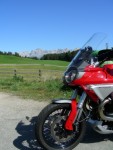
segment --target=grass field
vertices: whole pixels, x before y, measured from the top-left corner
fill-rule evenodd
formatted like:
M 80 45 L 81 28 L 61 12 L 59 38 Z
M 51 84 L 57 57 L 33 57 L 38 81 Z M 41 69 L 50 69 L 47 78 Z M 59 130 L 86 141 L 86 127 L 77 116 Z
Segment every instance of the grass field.
M 5 55 L 0 55 L 0 68 L 4 68 L 8 69 L 6 68 L 19 69 L 17 68 L 26 69 L 40 69 L 55 70 L 60 70 L 64 71 L 69 63 L 70 62 L 55 60 L 37 60 L 29 58 L 25 58 L 13 56 Z
M 3 91 L 15 94 L 24 98 L 38 100 L 48 100 L 61 97 L 63 98 L 69 97 L 71 91 L 66 91 L 62 90 L 62 79 L 61 81 L 62 75 L 63 73 L 69 63 L 70 62 L 51 60 L 36 60 L 28 58 L 23 58 L 14 56 L 0 55 L 0 91 Z M 41 77 L 39 77 L 39 70 L 41 70 Z M 16 69 L 16 77 L 14 74 L 15 72 L 14 72 Z M 31 77 L 31 80 L 27 80 L 30 79 Z
M 62 74 L 66 69 L 66 68 L 69 63 L 65 61 L 51 60 L 38 60 L 27 58 L 18 57 L 14 56 L 4 55 L 0 55 L 0 78 L 5 78 L 12 77 L 16 74 L 17 76 L 21 76 L 25 79 L 32 80 L 40 78 L 44 80 L 49 79 L 61 78 Z
M 23 80 L 20 78 L 10 78 L 12 79 L 7 79 L 1 80 L 0 78 L 0 91 L 5 92 L 11 93 L 15 95 L 19 96 L 26 99 L 32 99 L 40 101 L 47 101 L 57 98 L 70 98 L 72 91 L 70 90 L 65 90 L 61 87 L 63 86 L 62 81 L 57 79 L 55 80 L 48 80 L 39 82 L 33 81 L 29 81 L 29 82 L 25 80 Z
M 68 62 L 64 61 L 54 60 L 37 60 L 29 58 L 25 58 L 13 56 L 7 55 L 0 55 L 0 64 L 33 64 L 46 65 L 44 64 L 49 65 L 54 65 L 63 66 L 67 66 Z

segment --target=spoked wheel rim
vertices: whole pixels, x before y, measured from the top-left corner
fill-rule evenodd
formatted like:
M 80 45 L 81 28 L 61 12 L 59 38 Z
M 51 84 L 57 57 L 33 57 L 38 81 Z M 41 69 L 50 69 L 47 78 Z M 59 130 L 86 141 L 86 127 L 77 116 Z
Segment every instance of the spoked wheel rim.
M 50 147 L 54 147 L 56 149 L 61 149 L 59 148 L 63 149 L 67 148 L 74 144 L 77 139 L 79 138 L 80 134 L 81 124 L 78 124 L 78 125 L 75 129 L 74 131 L 70 131 L 65 129 L 64 126 L 65 122 L 70 111 L 71 110 L 67 110 L 67 108 L 61 108 L 59 109 L 58 109 L 51 113 L 46 119 L 43 125 L 43 137 L 45 140 L 48 146 L 49 145 Z

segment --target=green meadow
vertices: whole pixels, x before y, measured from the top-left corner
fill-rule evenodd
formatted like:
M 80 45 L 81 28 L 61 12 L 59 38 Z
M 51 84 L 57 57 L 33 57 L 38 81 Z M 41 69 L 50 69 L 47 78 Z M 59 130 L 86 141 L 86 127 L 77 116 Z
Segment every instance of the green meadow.
M 0 68 L 23 68 L 34 69 L 32 68 L 42 69 L 57 70 L 65 70 L 65 69 L 69 63 L 70 62 L 55 60 L 37 60 L 29 58 L 25 58 L 13 56 L 7 55 L 0 55 Z
M 37 60 L 29 58 L 24 58 L 15 56 L 5 55 L 0 55 L 0 64 L 38 64 L 43 65 L 45 64 L 50 65 L 54 65 L 65 66 L 69 63 L 65 61 L 53 60 Z
M 45 100 L 50 100 L 56 98 L 65 98 L 70 97 L 71 91 L 69 90 L 65 91 L 63 87 L 62 79 L 62 75 L 66 68 L 69 63 L 69 62 L 64 61 L 50 60 L 37 60 L 28 58 L 24 58 L 13 56 L 4 55 L 0 55 L 0 91 L 5 92 L 11 93 L 15 95 L 19 96 L 26 99 L 32 99 L 40 101 Z M 16 71 L 16 76 L 14 73 L 15 69 Z M 39 71 L 39 70 L 41 70 L 41 77 Z

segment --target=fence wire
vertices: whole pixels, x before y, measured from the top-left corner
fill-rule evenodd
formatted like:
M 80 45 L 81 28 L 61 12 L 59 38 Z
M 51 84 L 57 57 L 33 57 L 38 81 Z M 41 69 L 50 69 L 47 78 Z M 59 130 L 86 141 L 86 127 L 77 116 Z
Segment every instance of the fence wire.
M 61 79 L 63 75 L 63 72 L 65 71 L 57 70 L 53 70 L 37 69 L 33 69 L 25 68 L 27 69 L 23 68 L 25 69 L 17 68 L 19 69 L 5 68 L 0 68 L 0 77 L 1 79 L 6 78 L 11 78 L 15 76 L 22 77 L 24 78 L 22 79 L 29 80 L 41 80 L 45 81 L 46 80 L 57 79 Z

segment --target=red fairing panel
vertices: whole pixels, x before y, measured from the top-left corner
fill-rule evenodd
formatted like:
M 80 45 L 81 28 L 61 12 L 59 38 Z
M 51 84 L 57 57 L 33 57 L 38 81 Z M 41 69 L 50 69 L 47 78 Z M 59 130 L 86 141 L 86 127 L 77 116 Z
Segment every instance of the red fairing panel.
M 97 84 L 112 83 L 113 81 L 113 77 L 112 73 L 113 65 L 109 66 L 111 65 L 106 65 L 102 68 L 95 68 L 91 66 L 87 66 L 84 71 L 85 72 L 83 76 L 80 78 L 75 80 L 70 84 L 73 85 L 81 85 L 79 86 L 86 85 Z
M 93 101 L 97 102 L 98 100 L 98 98 L 93 91 L 87 88 L 88 86 L 89 85 L 94 84 L 92 85 L 100 84 L 104 84 L 113 83 L 113 64 L 108 64 L 110 65 L 105 65 L 103 68 L 97 67 L 96 68 L 92 66 L 87 66 L 84 70 L 84 75 L 80 78 L 77 79 L 70 83 L 72 84 L 69 85 L 76 86 L 81 86 L 87 94 Z

